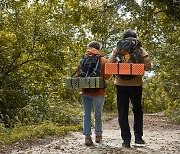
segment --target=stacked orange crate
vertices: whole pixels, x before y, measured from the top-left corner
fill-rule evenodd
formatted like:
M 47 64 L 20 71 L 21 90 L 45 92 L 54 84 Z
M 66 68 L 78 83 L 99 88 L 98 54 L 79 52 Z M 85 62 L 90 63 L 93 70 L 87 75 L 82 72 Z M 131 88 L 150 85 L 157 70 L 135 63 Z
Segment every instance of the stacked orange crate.
M 132 64 L 132 75 L 144 75 L 144 64 Z
M 116 74 L 131 75 L 143 75 L 144 73 L 144 64 L 140 64 L 124 63 L 106 63 L 105 66 L 105 74 Z
M 129 63 L 119 63 L 119 74 L 124 74 L 122 75 L 131 74 L 131 68 Z
M 118 63 L 105 63 L 105 74 L 118 74 Z

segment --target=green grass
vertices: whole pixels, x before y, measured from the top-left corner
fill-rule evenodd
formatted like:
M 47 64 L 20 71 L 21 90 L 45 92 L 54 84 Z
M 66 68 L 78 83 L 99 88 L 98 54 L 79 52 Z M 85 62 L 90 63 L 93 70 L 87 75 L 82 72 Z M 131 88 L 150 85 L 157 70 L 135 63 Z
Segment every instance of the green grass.
M 34 140 L 48 136 L 57 135 L 61 136 L 66 134 L 71 131 L 81 130 L 82 129 L 82 125 L 81 124 L 74 126 L 58 126 L 58 125 L 51 122 L 43 122 L 43 123 L 35 125 L 27 126 L 21 126 L 11 129 L 7 129 L 2 125 L 0 125 L 0 145 L 5 145 L 15 143 L 21 141 L 27 141 Z
M 103 112 L 102 119 L 103 117 L 103 121 L 107 121 L 110 120 L 115 117 L 118 117 L 118 112 L 116 110 L 111 112 L 109 111 Z
M 50 121 L 47 121 L 40 123 L 41 124 L 22 126 L 22 125 L 17 126 L 14 128 L 5 128 L 3 124 L 0 124 L 0 146 L 5 145 L 12 144 L 18 142 L 35 141 L 35 140 L 49 136 L 57 135 L 58 136 L 62 136 L 70 132 L 71 131 L 82 130 L 82 123 L 80 123 L 76 125 L 64 126 L 60 126 Z M 103 112 L 103 121 L 106 121 L 112 119 L 112 118 L 117 116 L 117 113 L 113 112 Z M 94 119 L 93 116 L 92 119 Z

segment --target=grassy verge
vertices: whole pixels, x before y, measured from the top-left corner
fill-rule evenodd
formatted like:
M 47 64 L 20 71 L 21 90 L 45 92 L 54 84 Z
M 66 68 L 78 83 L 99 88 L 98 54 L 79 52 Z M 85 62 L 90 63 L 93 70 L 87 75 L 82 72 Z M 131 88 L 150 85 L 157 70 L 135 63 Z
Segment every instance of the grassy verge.
M 118 113 L 115 111 L 111 111 L 113 112 L 103 112 L 103 117 L 102 115 L 103 121 L 107 121 L 113 119 L 113 118 L 118 116 Z
M 58 125 L 51 122 L 43 122 L 43 123 L 35 125 L 27 126 L 20 126 L 12 129 L 8 129 L 4 128 L 1 124 L 0 129 L 0 145 L 5 145 L 15 143 L 21 141 L 30 141 L 45 137 L 46 136 L 57 135 L 61 136 L 66 134 L 71 131 L 74 131 L 82 129 L 82 125 L 70 126 L 58 126 Z
M 49 136 L 51 136 L 55 135 L 60 136 L 64 135 L 72 131 L 82 130 L 82 123 L 77 125 L 61 126 L 57 125 L 59 124 L 54 124 L 54 123 L 50 121 L 47 121 L 36 125 L 22 126 L 18 126 L 14 128 L 11 129 L 5 128 L 3 124 L 0 124 L 0 146 L 5 145 L 9 145 L 18 142 L 35 141 L 35 140 Z M 107 121 L 117 116 L 117 113 L 113 112 L 103 112 L 103 121 Z M 94 119 L 93 117 L 92 119 Z

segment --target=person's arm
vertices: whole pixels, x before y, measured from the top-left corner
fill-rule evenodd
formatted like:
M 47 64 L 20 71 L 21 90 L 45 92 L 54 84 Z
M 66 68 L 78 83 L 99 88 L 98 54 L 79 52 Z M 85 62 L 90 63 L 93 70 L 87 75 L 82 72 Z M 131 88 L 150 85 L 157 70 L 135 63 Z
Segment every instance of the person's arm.
M 150 71 L 151 69 L 151 64 L 149 56 L 147 52 L 142 48 L 140 49 L 142 49 L 143 59 L 144 63 L 143 61 L 144 65 L 144 70 L 146 71 Z
M 145 71 L 150 71 L 151 69 L 151 65 L 150 61 L 149 56 L 145 56 L 144 59 L 144 67 Z
M 107 58 L 106 60 L 103 56 L 101 59 L 102 67 L 102 71 L 101 75 L 103 76 L 104 80 L 106 80 L 110 79 L 111 75 L 107 74 L 105 74 L 105 63 L 107 63 Z
M 77 78 L 79 76 L 79 72 L 80 71 L 76 72 L 75 77 Z
M 108 63 L 115 63 L 116 61 L 116 51 L 117 53 L 116 47 L 112 52 L 108 60 Z

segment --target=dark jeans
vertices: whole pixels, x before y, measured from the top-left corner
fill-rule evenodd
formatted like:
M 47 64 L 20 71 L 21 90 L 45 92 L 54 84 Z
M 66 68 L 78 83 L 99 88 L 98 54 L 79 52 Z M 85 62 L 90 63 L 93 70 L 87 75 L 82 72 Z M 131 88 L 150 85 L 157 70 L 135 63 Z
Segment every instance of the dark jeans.
M 131 136 L 129 124 L 128 117 L 129 105 L 129 101 L 130 99 L 133 107 L 134 121 L 134 132 L 135 138 L 137 138 L 142 137 L 143 133 L 143 113 L 141 100 L 142 98 L 142 86 L 116 86 L 117 94 L 117 98 L 118 114 L 118 119 L 121 130 L 121 136 L 124 141 L 130 142 L 131 138 Z

